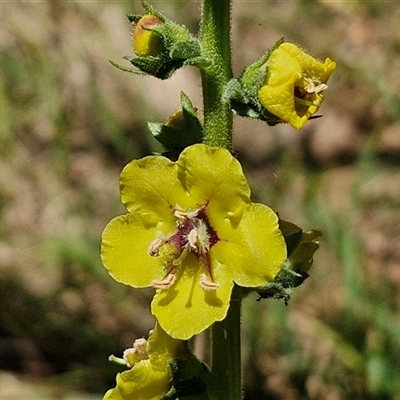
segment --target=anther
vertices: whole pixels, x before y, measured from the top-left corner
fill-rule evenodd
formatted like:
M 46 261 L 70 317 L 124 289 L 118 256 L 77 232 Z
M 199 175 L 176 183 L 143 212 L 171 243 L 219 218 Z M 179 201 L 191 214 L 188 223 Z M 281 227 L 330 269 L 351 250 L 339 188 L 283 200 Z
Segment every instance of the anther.
M 157 289 L 168 289 L 175 283 L 176 279 L 176 275 L 172 273 L 169 273 L 165 279 L 161 280 L 155 280 L 152 282 L 152 286 Z
M 210 281 L 205 273 L 203 273 L 200 278 L 200 286 L 205 290 L 216 290 L 220 287 L 219 286 L 217 283 Z
M 164 244 L 164 240 L 160 238 L 156 238 L 150 245 L 148 252 L 150 256 L 158 256 L 159 254 L 159 248 Z

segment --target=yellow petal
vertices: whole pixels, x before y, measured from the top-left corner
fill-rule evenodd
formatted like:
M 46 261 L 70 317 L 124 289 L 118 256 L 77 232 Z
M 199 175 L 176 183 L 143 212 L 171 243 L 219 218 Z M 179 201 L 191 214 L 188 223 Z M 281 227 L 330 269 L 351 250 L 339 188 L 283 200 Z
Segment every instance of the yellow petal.
M 215 246 L 211 248 L 211 257 L 225 266 L 227 272 L 238 285 L 248 287 L 255 287 L 264 285 L 268 282 L 272 281 L 280 269 L 286 257 L 286 246 L 281 232 L 278 227 L 278 219 L 275 213 L 268 207 L 262 204 L 254 203 L 247 207 L 238 226 L 234 226 L 227 220 L 220 220 L 215 226 L 220 240 Z
M 153 280 L 158 279 L 163 279 L 165 275 L 163 265 L 163 261 L 161 257 L 153 257 L 149 255 L 149 249 L 151 244 L 156 238 L 158 232 L 167 232 L 174 229 L 174 224 L 170 225 L 167 223 L 161 222 L 157 219 L 147 219 L 143 222 L 143 216 L 138 213 L 124 215 L 114 218 L 106 227 L 102 236 L 102 242 L 101 255 L 104 266 L 108 269 L 111 276 L 118 281 L 136 287 L 146 287 L 151 286 Z
M 208 210 L 215 214 L 223 215 L 229 212 L 234 212 L 238 207 L 242 207 L 246 203 L 250 202 L 250 189 L 239 162 L 225 149 L 212 147 L 202 144 L 196 144 L 185 149 L 181 154 L 177 162 L 178 176 L 182 185 L 198 203 L 198 206 L 208 203 Z
M 163 221 L 172 221 L 174 218 L 171 208 L 178 204 L 183 207 L 191 206 L 195 207 L 195 203 L 190 198 L 190 194 L 184 190 L 180 182 L 177 177 L 177 172 L 176 163 L 172 162 L 163 156 L 149 156 L 139 160 L 135 160 L 128 164 L 123 170 L 121 174 L 120 180 L 121 200 L 129 212 L 138 211 L 145 214 L 155 214 L 160 217 Z
M 168 371 L 159 371 L 151 366 L 150 360 L 143 360 L 131 369 L 118 374 L 116 378 L 117 383 L 116 387 L 108 391 L 103 398 L 103 400 L 160 400 L 170 388 L 170 375 Z
M 148 350 L 149 358 L 138 362 L 129 370 L 121 373 L 116 376 L 117 384 L 115 388 L 108 391 L 105 395 L 103 400 L 158 400 L 162 398 L 171 387 L 171 361 L 178 356 L 182 341 L 171 338 L 157 323 L 148 340 Z
M 295 106 L 294 89 L 294 80 L 287 80 L 286 82 L 276 87 L 268 85 L 263 86 L 259 91 L 258 96 L 261 103 L 268 111 L 277 116 L 283 121 L 289 123 L 298 130 L 300 118 L 297 114 Z M 307 117 L 304 122 L 308 119 Z
M 216 321 L 220 321 L 225 318 L 229 305 L 233 282 L 229 275 L 221 267 L 213 268 L 213 279 L 220 287 L 216 290 L 204 290 L 200 285 L 200 276 L 205 270 L 199 263 L 198 259 L 192 254 L 189 254 L 181 265 L 178 270 L 176 283 L 170 288 L 166 290 L 157 290 L 151 306 L 152 312 L 156 317 L 163 329 L 171 336 L 178 339 L 186 340 L 210 327 Z
M 178 353 L 180 348 L 182 344 L 182 341 L 173 338 L 164 331 L 161 327 L 159 323 L 157 323 L 154 330 L 150 336 L 148 342 L 148 346 L 149 358 L 153 367 L 161 371 L 170 371 L 170 364 L 173 358 L 177 358 Z

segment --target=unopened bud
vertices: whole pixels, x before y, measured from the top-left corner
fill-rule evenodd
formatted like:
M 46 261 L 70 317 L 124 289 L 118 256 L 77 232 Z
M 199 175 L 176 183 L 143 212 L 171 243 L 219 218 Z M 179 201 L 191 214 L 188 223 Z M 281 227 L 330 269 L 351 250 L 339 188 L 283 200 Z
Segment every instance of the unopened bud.
M 157 33 L 152 31 L 151 29 L 163 23 L 159 18 L 155 16 L 150 14 L 145 14 L 137 23 L 133 35 L 133 48 L 136 54 L 141 57 L 156 56 L 162 51 L 163 43 L 161 37 Z

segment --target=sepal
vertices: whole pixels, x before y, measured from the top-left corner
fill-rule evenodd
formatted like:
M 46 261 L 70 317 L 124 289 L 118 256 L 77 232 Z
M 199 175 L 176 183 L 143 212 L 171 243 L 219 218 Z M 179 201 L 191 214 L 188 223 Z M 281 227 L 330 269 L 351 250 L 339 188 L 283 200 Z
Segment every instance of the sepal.
M 188 349 L 185 358 L 175 359 L 171 362 L 172 378 L 172 387 L 164 397 L 163 400 L 207 400 L 210 398 L 207 394 L 207 380 L 209 377 L 209 370 L 205 363 L 200 362 Z
M 238 79 L 233 79 L 228 83 L 225 94 L 230 100 L 233 111 L 238 115 L 254 119 L 258 119 L 266 122 L 271 126 L 275 125 L 281 122 L 279 118 L 267 111 L 260 102 L 258 96 L 258 92 L 264 83 L 268 71 L 267 68 L 267 62 L 271 53 L 284 41 L 282 37 L 263 55 L 253 63 L 246 67 Z
M 129 60 L 136 69 L 134 73 L 138 73 L 144 75 L 150 75 L 158 78 L 163 80 L 171 77 L 175 71 L 183 66 L 183 64 L 181 61 L 173 60 L 169 57 L 164 54 L 161 54 L 157 57 L 136 57 L 124 56 L 123 58 Z
M 187 147 L 196 143 L 201 143 L 203 138 L 203 127 L 197 112 L 189 98 L 182 91 L 181 96 L 181 108 L 169 118 L 165 124 L 157 123 L 148 123 L 148 126 L 155 139 L 161 143 L 166 150 L 163 155 L 174 161 L 178 158 L 182 150 Z
M 303 231 L 300 227 L 290 222 L 279 219 L 279 227 L 284 237 L 287 249 L 288 256 L 281 269 L 275 278 L 274 281 L 260 288 L 256 289 L 261 298 L 272 298 L 284 299 L 286 305 L 290 298 L 294 288 L 300 286 L 309 275 L 308 272 L 313 262 L 313 255 L 319 247 L 318 237 L 322 236 L 320 230 Z

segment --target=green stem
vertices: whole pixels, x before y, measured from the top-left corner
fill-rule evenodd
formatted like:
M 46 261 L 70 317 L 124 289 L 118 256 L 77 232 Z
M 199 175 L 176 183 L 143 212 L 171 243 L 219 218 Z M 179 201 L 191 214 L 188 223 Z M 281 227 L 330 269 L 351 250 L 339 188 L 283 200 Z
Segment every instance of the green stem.
M 235 286 L 232 293 L 230 305 L 227 316 L 223 321 L 215 323 L 212 327 L 212 385 L 210 398 L 214 400 L 242 400 L 241 353 L 241 335 L 240 331 L 241 309 L 241 287 Z
M 200 37 L 203 54 L 211 63 L 207 68 L 202 70 L 202 79 L 204 110 L 204 140 L 208 145 L 232 149 L 232 138 L 233 122 L 232 113 L 229 102 L 224 96 L 226 87 L 232 76 L 230 32 L 230 0 L 202 0 L 202 20 Z M 212 374 L 209 397 L 214 400 L 242 400 L 241 369 L 240 318 L 241 306 L 241 289 L 235 285 L 232 293 L 230 306 L 226 317 L 223 321 L 215 323 L 212 327 Z
M 232 114 L 229 103 L 224 97 L 226 85 L 232 77 L 230 36 L 230 0 L 203 0 L 202 11 L 202 19 L 200 39 L 204 56 L 213 62 L 212 64 L 202 71 L 202 79 L 204 110 L 204 121 L 205 143 L 215 146 L 231 149 L 232 145 Z

